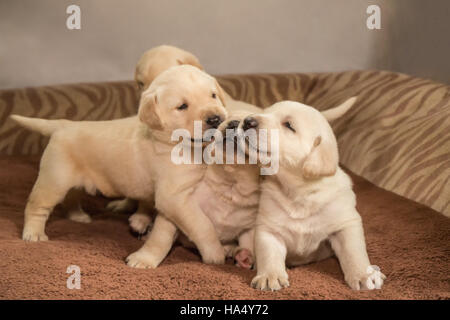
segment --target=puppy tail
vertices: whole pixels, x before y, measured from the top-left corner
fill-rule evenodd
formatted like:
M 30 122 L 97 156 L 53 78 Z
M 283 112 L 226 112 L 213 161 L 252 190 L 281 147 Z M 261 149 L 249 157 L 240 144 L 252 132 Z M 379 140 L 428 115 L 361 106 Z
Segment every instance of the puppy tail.
M 38 132 L 45 136 L 50 136 L 56 131 L 65 127 L 66 127 L 68 120 L 50 120 L 35 118 L 26 117 L 17 115 L 11 115 L 10 118 L 17 122 L 20 125 L 30 130 Z
M 350 109 L 357 99 L 357 96 L 355 96 L 350 98 L 340 105 L 322 112 L 322 115 L 330 122 L 335 120 L 341 117 L 342 116 Z

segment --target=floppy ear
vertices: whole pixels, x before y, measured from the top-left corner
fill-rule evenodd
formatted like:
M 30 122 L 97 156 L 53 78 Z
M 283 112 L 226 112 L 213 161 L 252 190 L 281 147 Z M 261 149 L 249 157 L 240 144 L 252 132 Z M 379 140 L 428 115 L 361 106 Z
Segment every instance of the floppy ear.
M 153 92 L 151 93 L 143 94 L 140 103 L 139 107 L 138 114 L 140 121 L 148 125 L 152 129 L 158 130 L 162 130 L 163 128 L 161 120 L 156 110 L 156 106 L 158 102 L 157 92 Z
M 215 78 L 214 81 L 215 79 L 215 84 L 218 91 L 217 94 L 223 105 L 224 106 L 226 106 L 225 99 L 225 93 L 221 86 L 219 84 Z
M 315 179 L 324 176 L 331 176 L 335 174 L 337 169 L 338 163 L 338 155 L 337 144 L 335 138 L 331 139 L 331 141 L 324 140 L 321 136 L 317 136 L 314 141 L 313 147 L 310 153 L 306 158 L 303 164 L 302 171 L 304 177 L 308 179 Z

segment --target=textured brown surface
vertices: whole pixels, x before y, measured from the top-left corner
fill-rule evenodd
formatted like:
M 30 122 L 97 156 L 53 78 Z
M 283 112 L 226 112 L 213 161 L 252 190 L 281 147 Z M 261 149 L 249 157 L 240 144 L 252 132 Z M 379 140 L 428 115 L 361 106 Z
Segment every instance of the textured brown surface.
M 230 75 L 218 77 L 220 83 L 234 98 L 265 107 L 282 100 L 300 101 L 322 110 L 335 106 L 352 96 L 358 95 L 358 100 L 349 112 L 332 125 L 339 142 L 341 163 L 353 171 L 376 185 L 428 206 L 450 217 L 450 86 L 398 73 L 382 71 L 349 71 L 336 73 Z M 119 118 L 135 114 L 138 102 L 137 87 L 131 82 L 63 85 L 0 91 L 0 154 L 19 155 L 37 154 L 44 148 L 47 138 L 21 128 L 7 117 L 12 113 L 43 118 L 64 118 L 78 120 L 103 120 Z
M 358 177 L 353 175 L 358 202 L 358 208 L 363 218 L 369 255 L 373 264 L 379 265 L 388 278 L 382 290 L 371 292 L 356 292 L 349 289 L 344 282 L 342 273 L 336 259 L 332 258 L 316 263 L 288 270 L 291 287 L 278 292 L 260 292 L 248 287 L 255 272 L 235 268 L 230 261 L 224 266 L 203 265 L 197 253 L 181 247 L 175 247 L 159 268 L 155 270 L 140 270 L 127 267 L 123 260 L 127 255 L 140 247 L 141 242 L 129 233 L 126 215 L 116 215 L 105 212 L 103 208 L 105 201 L 101 199 L 86 198 L 85 205 L 93 214 L 93 223 L 86 225 L 66 220 L 58 210 L 51 217 L 47 226 L 47 233 L 51 240 L 43 243 L 27 243 L 20 240 L 25 202 L 38 171 L 38 157 L 2 156 L 0 160 L 0 298 L 5 299 L 332 299 L 450 299 L 450 220 L 430 209 L 381 189 Z M 71 263 L 81 267 L 82 281 L 80 290 L 70 290 L 66 288 L 66 269 Z

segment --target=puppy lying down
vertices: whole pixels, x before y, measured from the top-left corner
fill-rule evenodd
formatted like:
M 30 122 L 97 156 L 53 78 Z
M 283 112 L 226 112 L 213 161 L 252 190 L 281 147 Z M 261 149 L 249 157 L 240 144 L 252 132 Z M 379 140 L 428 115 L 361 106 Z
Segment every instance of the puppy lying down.
M 295 266 L 320 260 L 336 254 L 348 284 L 353 290 L 381 288 L 385 277 L 376 266 L 372 267 L 367 254 L 361 218 L 355 207 L 356 201 L 349 176 L 338 167 L 338 152 L 337 143 L 332 130 L 325 117 L 315 109 L 297 102 L 286 101 L 274 104 L 261 114 L 252 115 L 243 120 L 240 125 L 245 130 L 255 130 L 259 135 L 264 128 L 270 138 L 273 129 L 278 131 L 279 137 L 278 151 L 279 157 L 279 170 L 276 174 L 266 176 L 261 185 L 261 196 L 256 220 L 255 239 L 255 247 L 257 274 L 252 281 L 251 286 L 264 290 L 276 290 L 289 286 L 286 266 Z M 259 150 L 261 146 L 253 145 L 247 140 L 246 148 Z M 268 148 L 267 152 L 277 152 Z
M 50 136 L 50 141 L 42 156 L 39 174 L 26 206 L 23 239 L 30 241 L 47 240 L 45 225 L 49 215 L 56 204 L 62 201 L 70 190 L 83 188 L 92 193 L 96 190 L 109 197 L 125 196 L 144 202 L 155 202 L 155 206 L 160 213 L 157 219 L 162 226 L 169 219 L 193 241 L 199 250 L 204 261 L 208 263 L 223 263 L 225 257 L 223 249 L 210 220 L 204 215 L 195 202 L 189 200 L 192 190 L 205 173 L 206 165 L 186 165 L 178 166 L 171 161 L 171 150 L 176 143 L 171 140 L 172 131 L 182 127 L 194 136 L 194 121 L 201 121 L 203 130 L 217 127 L 226 117 L 223 92 L 215 79 L 197 68 L 192 66 L 183 65 L 170 68 L 159 75 L 142 95 L 138 115 L 139 119 L 135 117 L 113 121 L 94 121 L 75 122 L 64 120 L 46 120 L 12 116 L 18 123 L 28 128 Z

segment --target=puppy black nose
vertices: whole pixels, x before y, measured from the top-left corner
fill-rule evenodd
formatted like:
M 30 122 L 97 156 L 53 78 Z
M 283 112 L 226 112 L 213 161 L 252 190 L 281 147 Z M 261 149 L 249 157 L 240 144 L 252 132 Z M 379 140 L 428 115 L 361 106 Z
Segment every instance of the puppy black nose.
M 231 121 L 227 124 L 226 129 L 230 129 L 234 130 L 238 128 L 240 122 L 238 121 L 240 120 L 233 120 Z
M 222 121 L 223 121 L 219 115 L 214 115 L 212 116 L 211 116 L 206 119 L 206 123 L 213 128 L 217 128 Z
M 244 131 L 249 129 L 258 127 L 258 122 L 255 118 L 251 117 L 248 117 L 244 119 L 244 122 L 243 127 Z

